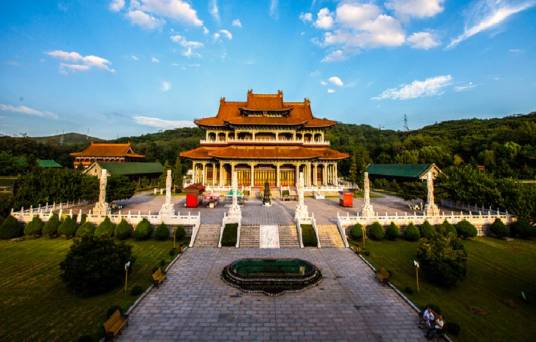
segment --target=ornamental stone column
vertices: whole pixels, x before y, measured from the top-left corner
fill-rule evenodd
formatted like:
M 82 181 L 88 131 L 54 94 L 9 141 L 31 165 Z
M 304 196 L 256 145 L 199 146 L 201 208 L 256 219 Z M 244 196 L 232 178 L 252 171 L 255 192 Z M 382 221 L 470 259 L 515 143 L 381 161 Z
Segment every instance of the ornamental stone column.
M 295 220 L 301 219 L 304 218 L 308 218 L 309 216 L 307 207 L 304 202 L 304 177 L 303 173 L 299 173 L 299 180 L 297 188 L 298 198 L 298 203 L 295 212 Z
M 234 173 L 234 168 L 233 166 L 232 179 L 232 184 L 231 182 L 232 190 L 232 202 L 231 206 L 228 211 L 228 216 L 234 220 L 240 221 L 241 219 L 241 210 L 239 205 L 238 204 L 237 191 L 238 193 L 238 184 L 237 175 L 235 171 Z
M 173 205 L 171 202 L 171 198 L 172 176 L 172 172 L 169 168 L 167 171 L 166 184 L 166 186 L 165 201 L 160 210 L 160 215 L 163 216 L 170 216 L 174 214 L 174 210 Z
M 323 163 L 323 172 L 322 176 L 323 180 L 323 184 L 322 185 L 326 186 L 328 182 L 327 167 L 327 163 Z
M 202 165 L 203 169 L 202 167 L 202 185 L 205 185 L 206 183 L 206 162 L 203 162 Z
M 363 189 L 364 197 L 364 205 L 362 209 L 361 214 L 363 217 L 370 217 L 374 216 L 374 211 L 372 206 L 370 202 L 370 186 L 369 181 L 368 172 L 364 172 L 364 185 Z
M 317 176 L 317 172 L 318 166 L 315 162 L 313 165 L 313 185 L 316 186 L 317 186 L 317 181 L 318 183 Z
M 435 205 L 434 192 L 433 175 L 431 169 L 427 174 L 427 202 L 425 206 L 425 215 L 428 216 L 438 216 L 439 214 L 439 210 L 436 204 Z
M 295 185 L 298 189 L 299 183 L 299 177 L 300 171 L 299 173 L 300 165 L 299 163 L 295 163 Z
M 102 169 L 101 174 L 99 181 L 99 199 L 95 206 L 93 210 L 93 214 L 99 216 L 107 216 L 110 211 L 108 203 L 106 201 L 107 175 L 108 176 L 106 169 Z

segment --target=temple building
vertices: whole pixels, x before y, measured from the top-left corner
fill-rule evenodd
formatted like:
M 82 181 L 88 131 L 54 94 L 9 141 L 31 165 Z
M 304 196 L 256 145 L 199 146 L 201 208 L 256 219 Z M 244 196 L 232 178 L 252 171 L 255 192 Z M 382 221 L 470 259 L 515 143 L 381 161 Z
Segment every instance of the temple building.
M 87 168 L 96 162 L 119 162 L 139 161 L 146 156 L 135 153 L 130 143 L 117 144 L 111 143 L 92 143 L 81 152 L 75 152 L 70 154 L 74 159 L 73 163 L 75 168 Z
M 230 187 L 232 173 L 236 171 L 240 187 L 262 187 L 266 181 L 273 187 L 295 187 L 298 180 L 299 173 L 303 171 L 306 187 L 319 189 L 324 188 L 334 189 L 338 185 L 337 161 L 347 158 L 347 154 L 331 149 L 330 144 L 325 138 L 326 129 L 335 125 L 335 121 L 313 117 L 309 99 L 299 102 L 285 102 L 282 91 L 272 94 L 257 94 L 249 89 L 246 101 L 228 101 L 221 97 L 217 116 L 195 120 L 196 125 L 205 130 L 205 139 L 201 140 L 200 147 L 180 153 L 181 157 L 192 159 L 193 181 L 211 187 Z

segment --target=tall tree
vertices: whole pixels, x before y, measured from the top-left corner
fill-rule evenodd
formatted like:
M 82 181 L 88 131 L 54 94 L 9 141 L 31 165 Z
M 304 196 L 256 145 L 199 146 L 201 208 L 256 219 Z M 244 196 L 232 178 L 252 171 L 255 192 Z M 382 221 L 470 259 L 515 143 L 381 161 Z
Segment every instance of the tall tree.
M 179 192 L 182 191 L 183 181 L 183 176 L 181 159 L 178 155 L 177 157 L 174 164 L 173 173 L 173 181 L 175 192 Z

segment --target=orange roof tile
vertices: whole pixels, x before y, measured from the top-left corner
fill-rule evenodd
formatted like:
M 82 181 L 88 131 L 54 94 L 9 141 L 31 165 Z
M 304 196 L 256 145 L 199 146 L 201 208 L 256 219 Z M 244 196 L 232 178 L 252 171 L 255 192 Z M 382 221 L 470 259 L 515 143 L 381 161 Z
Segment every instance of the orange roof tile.
M 295 146 L 230 146 L 226 147 L 200 147 L 180 153 L 180 157 L 185 157 L 191 159 L 270 159 L 274 160 L 283 159 L 295 159 L 299 160 L 304 159 L 338 160 L 348 158 L 349 155 L 326 147 L 318 148 Z
M 91 143 L 87 148 L 80 152 L 76 152 L 69 154 L 73 157 L 121 157 L 142 158 L 145 156 L 141 154 L 137 154 L 134 152 L 130 143 L 123 144 L 101 143 Z
M 310 127 L 329 127 L 335 125 L 336 121 L 325 119 L 315 118 L 312 113 L 310 105 L 310 101 L 306 99 L 302 102 L 283 102 L 283 94 L 280 90 L 277 94 L 256 94 L 249 90 L 247 96 L 247 101 L 243 102 L 232 101 L 228 103 L 223 97 L 220 101 L 220 106 L 217 115 L 213 117 L 202 118 L 194 121 L 198 126 L 214 126 L 237 125 L 288 125 Z M 250 110 L 267 111 L 273 110 L 277 111 L 289 109 L 290 113 L 288 117 L 281 117 L 265 116 L 255 117 L 241 115 L 241 108 Z

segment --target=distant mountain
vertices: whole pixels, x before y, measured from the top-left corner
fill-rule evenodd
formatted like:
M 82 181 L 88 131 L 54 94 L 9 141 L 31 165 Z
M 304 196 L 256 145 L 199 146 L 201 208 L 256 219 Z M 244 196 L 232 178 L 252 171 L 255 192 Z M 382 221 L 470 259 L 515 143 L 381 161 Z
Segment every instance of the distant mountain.
M 105 140 L 98 138 L 94 137 L 83 134 L 71 132 L 72 133 L 68 133 L 50 136 L 40 137 L 30 137 L 34 140 L 43 143 L 54 145 L 80 145 L 89 144 L 89 142 L 99 142 Z

